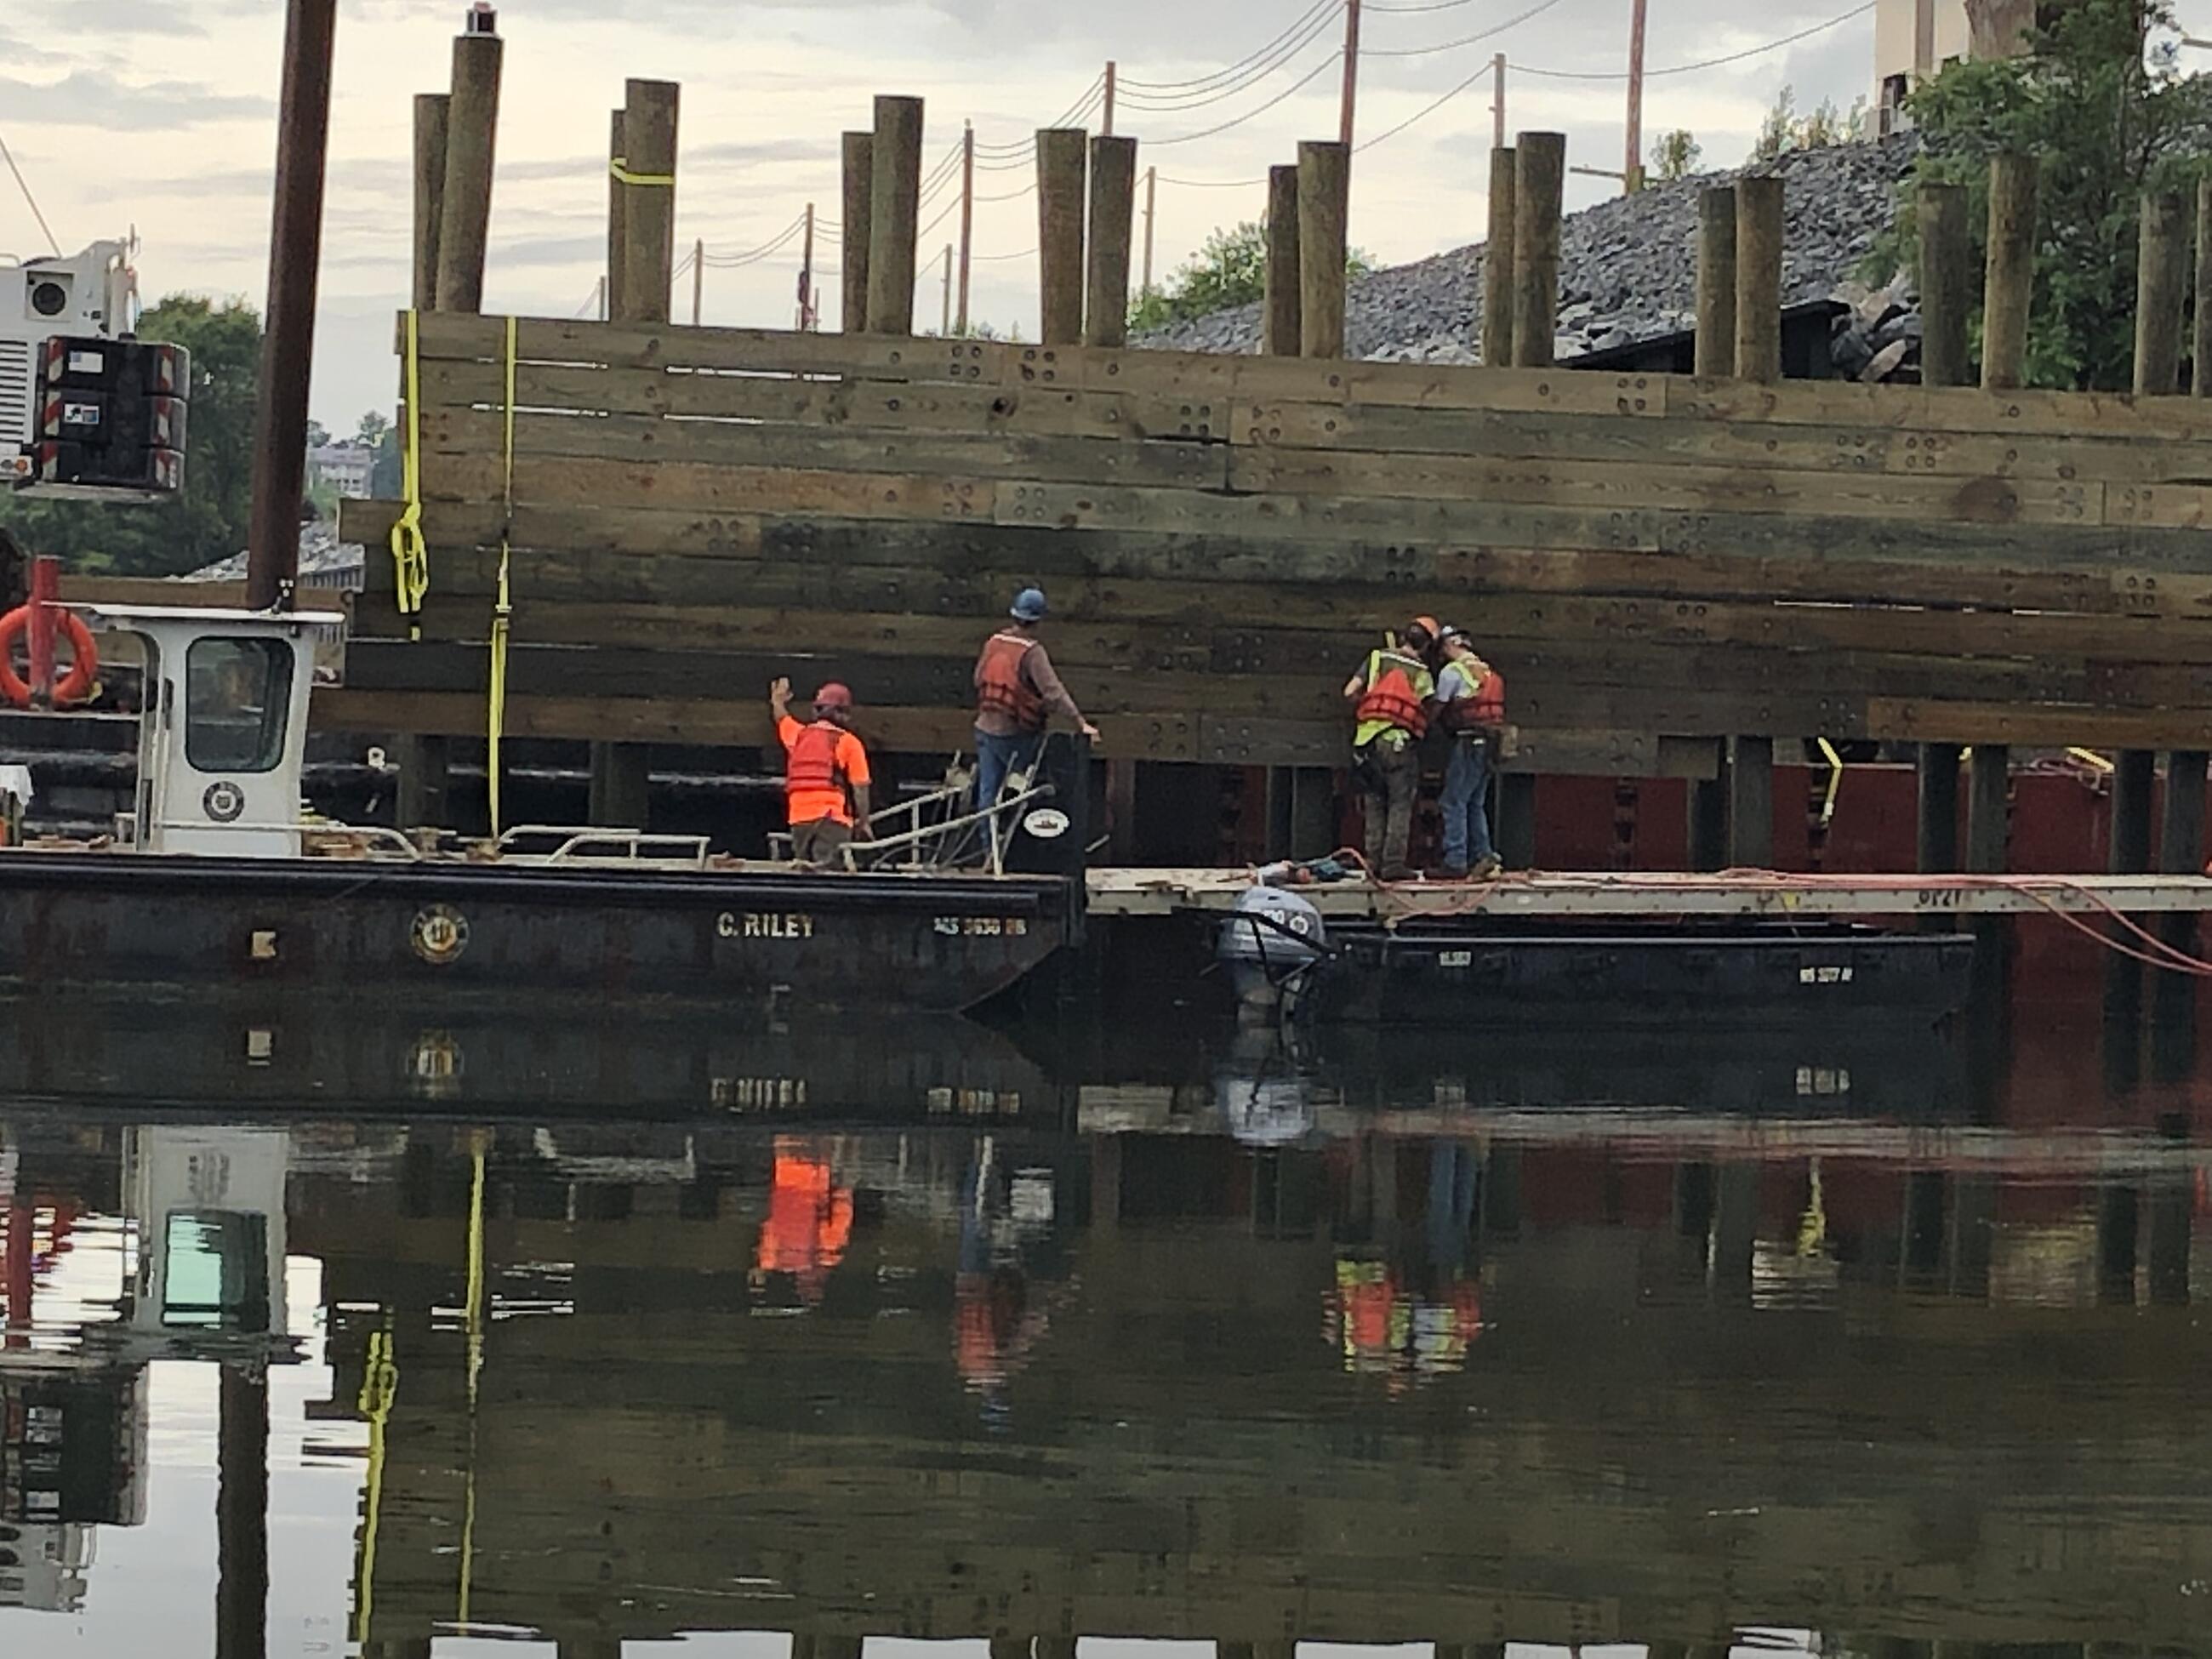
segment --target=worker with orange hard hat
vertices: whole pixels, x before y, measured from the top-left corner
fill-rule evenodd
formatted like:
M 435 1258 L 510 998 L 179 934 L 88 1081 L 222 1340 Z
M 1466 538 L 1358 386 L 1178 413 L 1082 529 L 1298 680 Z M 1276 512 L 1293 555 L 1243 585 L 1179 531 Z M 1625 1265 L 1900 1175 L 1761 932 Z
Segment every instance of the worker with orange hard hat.
M 817 867 L 833 864 L 850 842 L 868 836 L 872 776 L 865 747 L 851 728 L 854 702 L 849 688 L 835 681 L 823 684 L 812 701 L 813 720 L 804 725 L 790 714 L 791 682 L 781 677 L 770 687 L 769 700 L 778 736 L 787 756 L 786 792 L 794 858 Z
M 1364 797 L 1366 856 L 1370 873 L 1386 880 L 1403 880 L 1412 874 L 1407 860 L 1419 777 L 1419 743 L 1427 730 L 1429 706 L 1436 693 L 1429 658 L 1443 629 L 1433 617 L 1418 616 L 1382 648 L 1373 651 L 1345 686 L 1344 696 L 1354 707 L 1353 769 Z

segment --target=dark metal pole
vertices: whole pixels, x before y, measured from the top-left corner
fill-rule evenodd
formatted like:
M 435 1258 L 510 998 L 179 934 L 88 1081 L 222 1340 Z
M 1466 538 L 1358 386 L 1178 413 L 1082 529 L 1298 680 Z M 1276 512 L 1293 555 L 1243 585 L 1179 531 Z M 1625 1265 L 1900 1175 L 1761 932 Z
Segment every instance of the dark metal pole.
M 336 0 L 289 0 L 276 167 L 268 292 L 255 437 L 246 604 L 259 610 L 288 604 L 297 572 L 300 502 L 302 493 L 334 44 Z

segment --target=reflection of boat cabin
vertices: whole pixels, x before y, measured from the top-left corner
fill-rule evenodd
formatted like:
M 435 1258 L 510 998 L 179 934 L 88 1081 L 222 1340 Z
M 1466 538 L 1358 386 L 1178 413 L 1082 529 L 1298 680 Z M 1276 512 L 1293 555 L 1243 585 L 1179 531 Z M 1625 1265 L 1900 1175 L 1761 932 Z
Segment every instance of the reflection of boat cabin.
M 300 854 L 301 785 L 315 640 L 343 620 L 334 614 L 101 605 L 88 611 L 95 628 L 136 635 L 146 653 L 138 792 L 129 833 L 136 846 L 150 852 L 285 858 Z
M 127 1152 L 125 1188 L 140 1239 L 137 1277 L 127 1313 L 134 1329 L 284 1335 L 285 1187 L 289 1164 L 289 1139 L 283 1131 L 246 1128 L 134 1128 Z

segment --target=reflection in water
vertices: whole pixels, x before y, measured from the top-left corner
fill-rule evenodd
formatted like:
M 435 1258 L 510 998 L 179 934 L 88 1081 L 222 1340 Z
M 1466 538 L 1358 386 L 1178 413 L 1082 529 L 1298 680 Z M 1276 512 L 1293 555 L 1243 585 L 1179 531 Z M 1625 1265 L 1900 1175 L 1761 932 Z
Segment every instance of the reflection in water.
M 1146 1060 L 1113 1071 L 1016 1035 L 883 1057 L 784 1052 L 795 1085 L 735 1094 L 697 1068 L 689 1110 L 621 1123 L 561 1113 L 463 1121 L 441 1103 L 322 1101 L 311 1116 L 218 1125 L 27 1106 L 0 1115 L 5 1321 L 0 1358 L 0 1651 L 136 1656 L 164 1631 L 210 1631 L 218 1654 L 326 1650 L 419 1659 L 458 1634 L 535 1633 L 573 1653 L 700 1631 L 793 1632 L 801 1659 L 878 1635 L 992 1638 L 994 1653 L 1060 1659 L 1077 1634 L 1215 1641 L 1229 1659 L 1305 1641 L 1435 1643 L 1443 1659 L 1497 1643 L 1643 1644 L 1674 1659 L 1779 1626 L 1794 1647 L 1904 1659 L 1930 1643 L 2110 1644 L 2203 1652 L 2212 1603 L 2212 1147 L 2187 1083 L 2110 1097 L 2081 1091 L 2063 1044 L 2030 1052 L 2005 1085 L 1874 1112 L 1853 1099 L 1877 1052 L 1834 1066 L 1764 1036 L 1714 1062 L 1759 1103 L 1644 1103 L 1654 1048 L 1574 1108 L 1533 1092 L 1539 1066 L 1602 1075 L 1601 1048 L 1550 1058 L 1502 1042 L 1499 1068 L 1291 1051 L 1249 1035 L 1218 1047 L 1158 1031 Z M 271 1570 L 289 1540 L 276 1513 L 349 1540 L 327 1582 Z M 163 1421 L 156 1382 L 182 1369 L 218 1379 L 204 1426 Z M 155 1571 L 130 1540 L 210 1515 Z M 307 1440 L 338 1471 L 277 1496 Z M 855 1079 L 879 1067 L 872 1109 L 824 1099 Z M 328 1360 L 323 1387 L 272 1391 L 272 1377 Z

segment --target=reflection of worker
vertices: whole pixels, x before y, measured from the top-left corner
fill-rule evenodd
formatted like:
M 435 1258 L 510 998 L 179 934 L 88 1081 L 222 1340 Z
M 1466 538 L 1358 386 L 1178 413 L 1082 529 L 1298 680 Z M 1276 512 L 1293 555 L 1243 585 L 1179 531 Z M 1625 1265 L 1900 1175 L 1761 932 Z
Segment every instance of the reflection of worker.
M 810 1144 L 796 1137 L 778 1137 L 775 1146 L 768 1208 L 757 1246 L 755 1267 L 757 1274 L 788 1273 L 794 1279 L 801 1301 L 810 1306 L 819 1303 L 830 1272 L 839 1263 L 850 1241 L 854 1213 L 851 1191 L 836 1185 L 829 1160 L 816 1155 Z
M 1400 638 L 1373 652 L 1345 686 L 1344 696 L 1355 705 L 1354 764 L 1364 799 L 1366 856 L 1370 872 L 1389 881 L 1409 878 L 1407 854 L 1419 771 L 1417 744 L 1427 728 L 1427 705 L 1436 691 L 1427 658 L 1441 629 L 1432 617 L 1416 617 Z
M 1094 742 L 1099 732 L 1081 713 L 1054 670 L 1036 631 L 1048 611 L 1045 595 L 1039 588 L 1023 589 L 1012 605 L 1010 626 L 1001 628 L 982 647 L 973 675 L 978 708 L 975 730 L 978 763 L 976 802 L 979 811 L 994 805 L 1008 773 L 1028 770 L 1036 761 L 1048 717 L 1057 712 Z
M 821 686 L 813 701 L 814 720 L 804 726 L 789 714 L 790 681 L 781 678 L 771 686 L 770 702 L 777 732 L 787 754 L 786 790 L 794 858 L 814 866 L 829 866 L 854 837 L 866 838 L 870 813 L 871 771 L 864 746 L 852 731 L 853 698 L 848 688 L 834 681 Z

